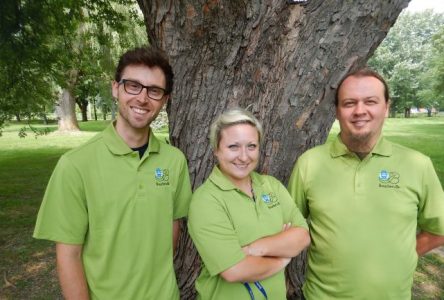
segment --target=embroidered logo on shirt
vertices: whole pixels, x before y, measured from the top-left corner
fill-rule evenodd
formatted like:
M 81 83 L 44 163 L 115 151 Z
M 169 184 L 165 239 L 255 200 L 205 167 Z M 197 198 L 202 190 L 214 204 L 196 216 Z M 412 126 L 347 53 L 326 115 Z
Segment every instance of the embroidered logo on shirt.
M 266 204 L 267 204 L 268 208 L 273 208 L 279 205 L 281 205 L 280 204 L 275 194 L 273 193 L 269 193 L 267 194 L 262 194 L 261 197 L 262 201 Z
M 161 186 L 165 185 L 169 185 L 169 170 L 167 169 L 156 168 L 155 171 L 155 177 L 156 185 Z
M 400 180 L 400 176 L 399 173 L 395 172 L 390 172 L 385 170 L 381 170 L 379 173 L 378 177 L 379 181 L 379 187 L 386 188 L 399 188 L 398 184 Z

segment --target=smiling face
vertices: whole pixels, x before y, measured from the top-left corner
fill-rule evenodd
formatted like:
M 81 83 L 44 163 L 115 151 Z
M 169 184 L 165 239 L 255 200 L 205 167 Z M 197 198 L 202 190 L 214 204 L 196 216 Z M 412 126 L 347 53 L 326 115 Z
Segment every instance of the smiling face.
M 152 121 L 156 118 L 168 98 L 167 94 L 160 100 L 156 100 L 150 99 L 147 95 L 147 90 L 143 89 L 139 95 L 132 95 L 127 93 L 124 89 L 124 85 L 114 81 L 112 85 L 112 92 L 114 97 L 118 99 L 119 107 L 119 115 L 117 116 L 116 127 L 117 132 L 123 136 L 127 135 L 140 134 L 146 135 L 148 131 L 148 127 Z M 155 86 L 165 89 L 165 76 L 163 72 L 160 68 L 156 67 L 151 68 L 144 65 L 129 65 L 123 70 L 121 78 L 134 81 L 142 84 L 146 86 Z
M 341 131 L 340 135 L 343 142 L 351 151 L 360 152 L 358 151 L 369 152 L 372 150 L 380 136 L 385 118 L 388 113 L 389 105 L 384 96 L 384 84 L 376 78 L 367 76 L 361 77 L 349 76 L 342 84 L 338 92 L 338 104 L 336 110 L 336 117 L 339 122 Z
M 221 172 L 226 176 L 237 186 L 241 185 L 250 180 L 250 173 L 257 167 L 259 156 L 259 135 L 257 129 L 253 126 L 249 124 L 236 124 L 223 129 L 221 132 L 221 137 L 215 154 L 218 160 Z

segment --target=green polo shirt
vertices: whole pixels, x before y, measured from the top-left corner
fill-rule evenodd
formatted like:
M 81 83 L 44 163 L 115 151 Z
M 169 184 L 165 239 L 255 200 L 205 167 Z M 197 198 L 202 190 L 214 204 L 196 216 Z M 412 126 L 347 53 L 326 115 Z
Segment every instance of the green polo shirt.
M 355 154 L 350 152 L 338 137 L 334 142 L 311 149 L 300 157 L 292 173 L 289 185 L 289 190 L 304 216 L 310 218 L 310 232 L 312 240 L 308 256 L 308 270 L 303 290 L 307 299 L 411 299 L 411 290 L 414 271 L 417 263 L 416 242 L 416 232 L 417 228 L 439 235 L 444 235 L 444 194 L 440 183 L 429 158 L 420 153 L 393 143 L 381 138 L 371 153 L 361 161 Z
M 46 239 L 69 244 L 83 244 L 82 258 L 91 299 L 180 299 L 173 267 L 172 232 L 172 222 L 187 215 L 191 192 L 187 164 L 183 154 L 176 148 L 158 141 L 151 132 L 149 139 L 149 146 L 141 160 L 137 152 L 130 149 L 116 132 L 112 124 L 102 132 L 80 147 L 64 154 L 59 161 L 50 180 L 38 216 L 34 234 L 35 238 Z
M 190 207 L 188 222 L 189 232 L 203 261 L 201 273 L 196 283 L 199 299 L 209 300 L 226 299 L 246 300 L 250 298 L 248 291 L 242 283 L 228 283 L 218 274 L 243 260 L 245 256 L 241 248 L 260 238 L 276 234 L 282 230 L 283 224 L 291 222 L 293 226 L 301 226 L 308 229 L 304 219 L 284 186 L 275 178 L 253 172 L 251 176 L 256 202 L 233 185 L 221 172 L 216 165 L 204 184 L 197 189 L 193 195 Z M 284 272 L 282 271 L 273 276 L 261 281 L 269 299 L 286 299 L 286 292 Z M 250 284 L 256 299 L 263 299 L 262 295 L 254 284 Z

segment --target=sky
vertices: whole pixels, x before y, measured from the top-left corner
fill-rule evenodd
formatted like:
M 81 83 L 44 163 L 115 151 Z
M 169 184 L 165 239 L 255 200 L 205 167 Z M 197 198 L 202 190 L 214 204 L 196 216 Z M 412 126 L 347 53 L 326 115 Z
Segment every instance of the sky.
M 437 13 L 444 13 L 444 1 L 442 0 L 411 0 L 406 10 L 410 12 L 416 12 L 421 11 L 427 9 L 432 9 Z

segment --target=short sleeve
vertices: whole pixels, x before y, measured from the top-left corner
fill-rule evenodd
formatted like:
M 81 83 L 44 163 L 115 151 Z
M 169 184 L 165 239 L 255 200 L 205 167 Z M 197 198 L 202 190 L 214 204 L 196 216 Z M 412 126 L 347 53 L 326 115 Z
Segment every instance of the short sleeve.
M 290 177 L 288 186 L 288 190 L 296 205 L 304 217 L 306 218 L 309 216 L 309 212 L 308 208 L 303 179 L 301 172 L 300 166 L 301 162 L 299 160 L 295 166 Z
M 183 157 L 179 171 L 177 186 L 175 194 L 174 203 L 174 211 L 173 216 L 174 220 L 187 216 L 190 202 L 192 194 L 189 176 L 188 167 L 187 163 L 184 157 Z
M 207 269 L 212 276 L 216 275 L 235 265 L 246 257 L 242 250 L 234 228 L 223 206 L 214 196 L 207 192 L 203 191 L 198 191 L 193 195 L 190 207 L 188 222 L 189 233 Z
M 291 196 L 285 187 L 278 181 L 278 186 L 281 203 L 284 215 L 284 220 L 286 223 L 291 222 L 291 225 L 295 227 L 300 227 L 304 228 L 308 230 L 308 225 L 301 213 L 294 202 Z
M 75 167 L 67 157 L 62 156 L 57 164 L 48 184 L 37 218 L 33 237 L 40 239 L 45 239 L 70 244 L 83 244 L 88 227 L 88 214 L 82 179 L 81 176 Z
M 418 224 L 419 228 L 430 233 L 440 235 L 444 235 L 444 193 L 441 184 L 429 158 L 424 170 L 423 181 L 423 193 L 420 197 L 420 201 L 418 215 Z

